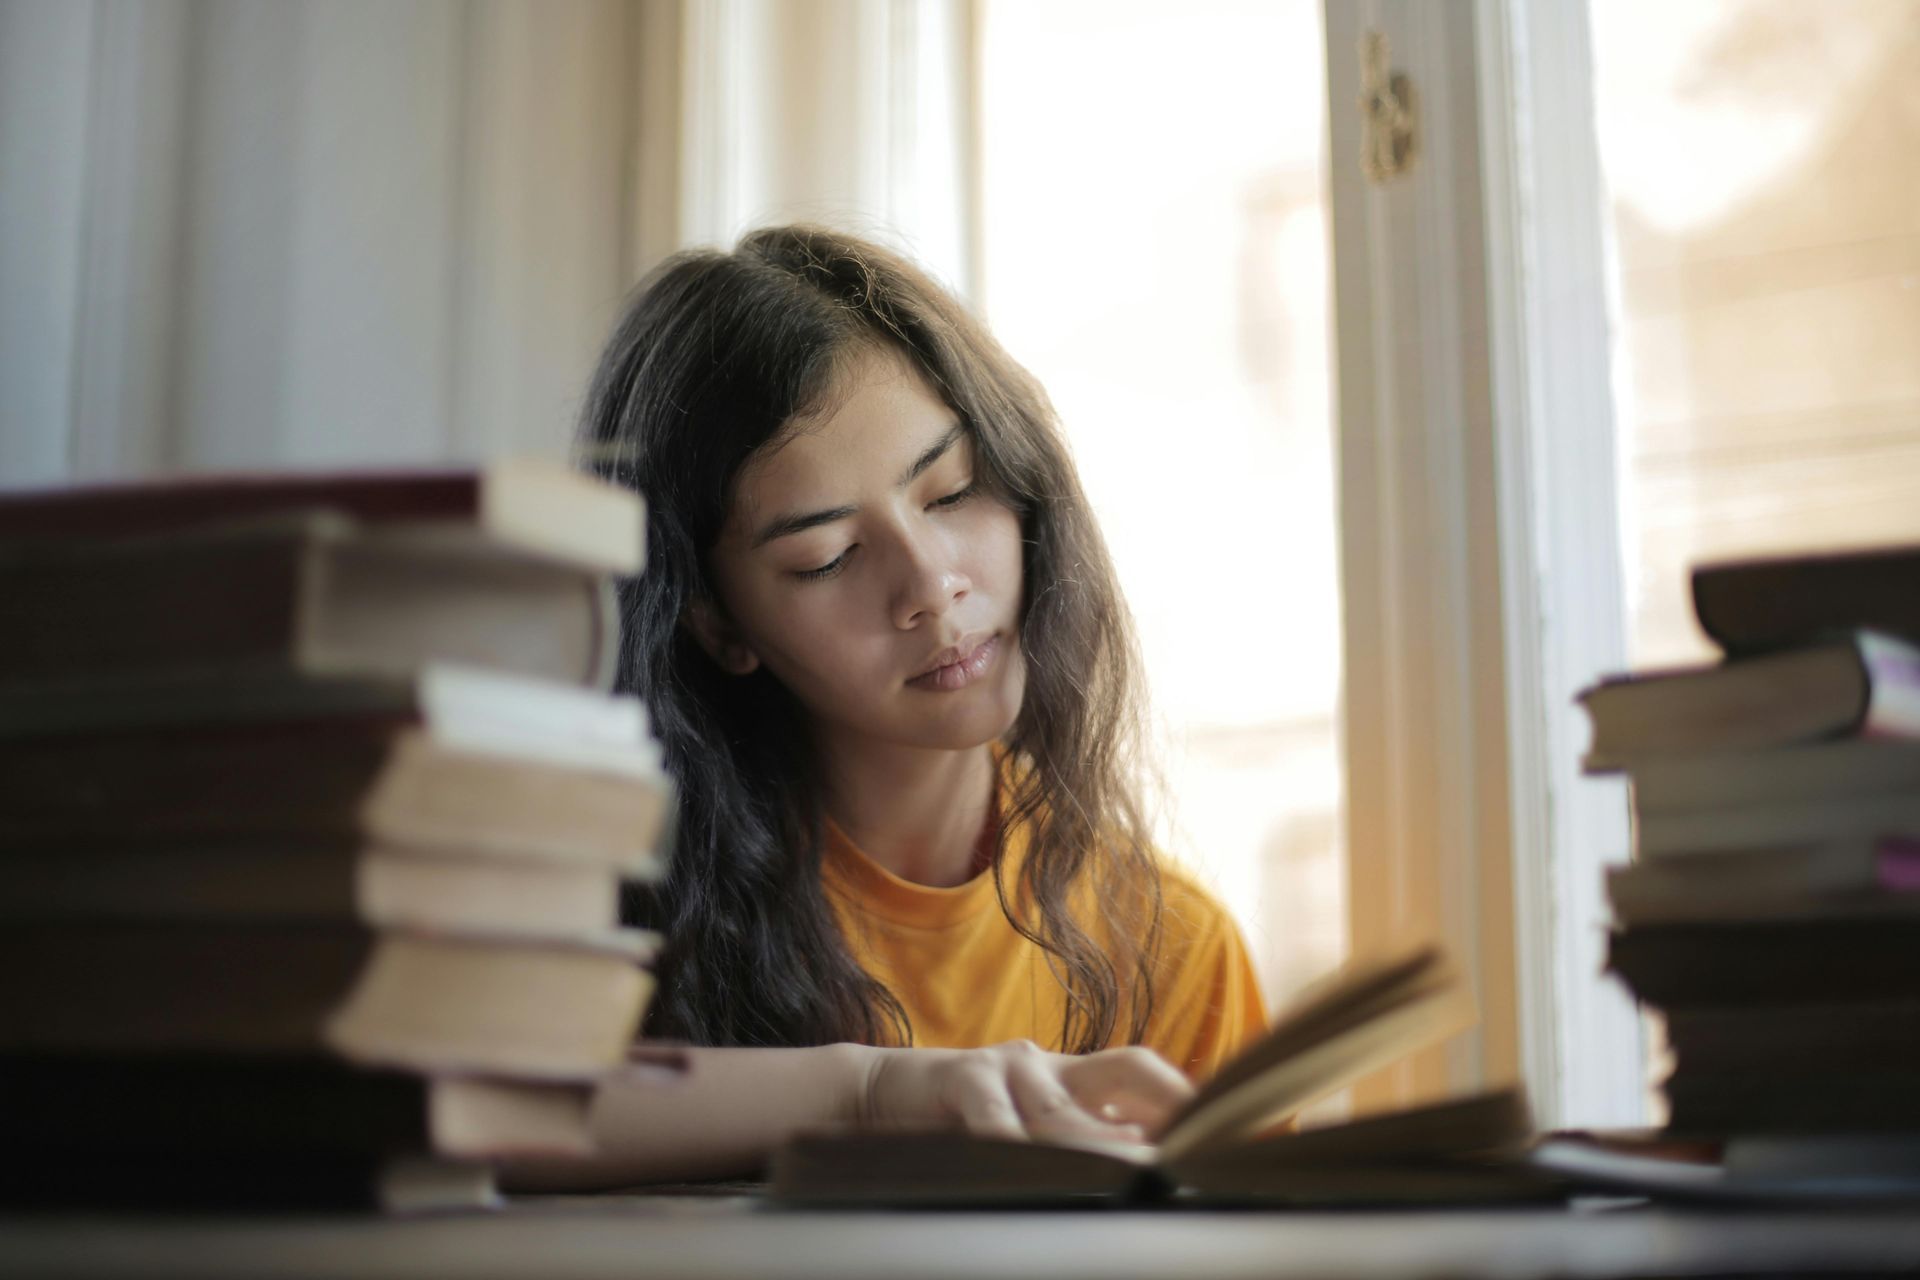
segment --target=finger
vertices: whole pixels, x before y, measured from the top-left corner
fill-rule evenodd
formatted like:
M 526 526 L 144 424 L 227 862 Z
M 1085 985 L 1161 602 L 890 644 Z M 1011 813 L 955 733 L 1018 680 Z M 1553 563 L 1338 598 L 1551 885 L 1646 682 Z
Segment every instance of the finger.
M 956 1069 L 951 1097 L 951 1108 L 959 1117 L 965 1130 L 974 1135 L 1025 1141 L 1028 1136 L 1004 1074 L 995 1067 L 977 1062 L 971 1062 Z
M 1062 1063 L 1070 1060 L 1056 1054 L 1018 1058 L 1008 1063 L 1007 1079 L 1014 1102 L 1028 1133 L 1036 1139 L 1063 1141 L 1141 1142 L 1143 1136 L 1138 1125 L 1107 1122 L 1086 1110 L 1061 1081 Z
M 1062 1073 L 1063 1084 L 1083 1105 L 1099 1113 L 1140 1125 L 1150 1132 L 1156 1131 L 1195 1094 L 1193 1086 L 1184 1075 L 1154 1052 L 1137 1046 L 1103 1051 L 1071 1060 Z

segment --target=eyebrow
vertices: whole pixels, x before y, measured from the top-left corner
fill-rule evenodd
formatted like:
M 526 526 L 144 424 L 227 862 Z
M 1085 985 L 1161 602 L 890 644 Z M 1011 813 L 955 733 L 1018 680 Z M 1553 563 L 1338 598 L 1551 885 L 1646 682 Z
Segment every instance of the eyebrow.
M 766 523 L 755 534 L 750 545 L 756 550 L 772 541 L 842 519 L 857 513 L 857 506 L 842 506 L 813 512 L 780 516 Z M 942 436 L 916 459 L 900 478 L 897 486 L 905 487 L 931 467 L 965 435 L 965 426 L 956 421 Z
M 942 437 L 921 454 L 902 476 L 898 482 L 898 487 L 904 487 L 920 476 L 944 455 L 965 433 L 963 425 L 955 421 Z

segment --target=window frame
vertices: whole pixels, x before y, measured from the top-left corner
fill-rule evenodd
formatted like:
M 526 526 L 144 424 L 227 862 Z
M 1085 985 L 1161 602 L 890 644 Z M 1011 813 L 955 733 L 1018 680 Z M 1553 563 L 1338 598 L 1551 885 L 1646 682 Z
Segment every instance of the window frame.
M 1572 694 L 1625 660 L 1617 443 L 1612 397 L 1605 209 L 1595 133 L 1587 6 L 1495 0 L 1436 5 L 1419 0 L 1325 1 L 1346 649 L 1350 931 L 1357 951 L 1418 937 L 1443 940 L 1462 963 L 1481 1011 L 1473 1031 L 1361 1084 L 1359 1107 L 1391 1105 L 1498 1083 L 1524 1081 L 1542 1125 L 1642 1123 L 1645 1115 L 1645 1051 L 1639 1017 L 1617 984 L 1601 975 L 1602 866 L 1629 853 L 1625 790 L 1578 774 L 1585 729 Z M 1393 68 L 1412 79 L 1420 152 L 1410 171 L 1379 185 L 1361 173 L 1361 37 L 1383 33 Z

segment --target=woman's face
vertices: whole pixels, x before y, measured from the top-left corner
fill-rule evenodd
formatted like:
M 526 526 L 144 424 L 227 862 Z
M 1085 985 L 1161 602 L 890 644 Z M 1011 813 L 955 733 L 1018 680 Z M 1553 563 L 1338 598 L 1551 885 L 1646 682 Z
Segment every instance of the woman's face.
M 885 347 L 866 350 L 853 360 L 820 414 L 799 420 L 784 442 L 751 458 L 737 476 L 731 509 L 709 564 L 724 615 L 697 605 L 692 620 L 697 636 L 724 668 L 742 675 L 762 664 L 800 700 L 824 741 L 964 750 L 997 739 L 1011 727 L 1023 701 L 1025 674 L 1018 633 L 1023 584 L 1021 531 L 1016 513 L 976 485 L 975 448 L 956 415 L 906 356 Z

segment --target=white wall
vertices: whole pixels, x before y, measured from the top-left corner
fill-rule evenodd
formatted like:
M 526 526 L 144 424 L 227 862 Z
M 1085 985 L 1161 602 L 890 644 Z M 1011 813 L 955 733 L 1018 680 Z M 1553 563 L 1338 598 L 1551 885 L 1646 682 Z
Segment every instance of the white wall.
M 719 243 L 768 218 L 821 217 L 907 241 L 956 283 L 965 282 L 967 0 L 408 0 L 342 0 L 274 5 L 225 0 L 0 0 L 0 484 L 41 483 L 179 469 L 407 463 L 564 448 L 594 357 L 628 287 L 662 253 L 687 243 Z

